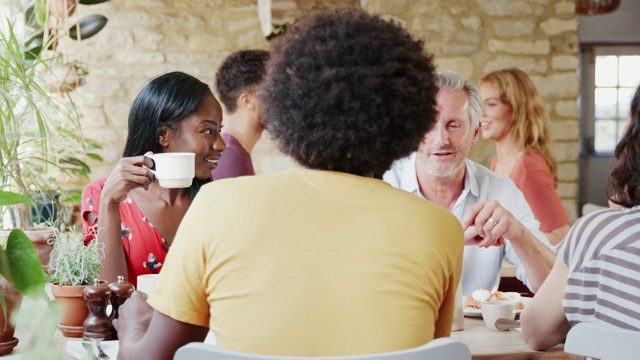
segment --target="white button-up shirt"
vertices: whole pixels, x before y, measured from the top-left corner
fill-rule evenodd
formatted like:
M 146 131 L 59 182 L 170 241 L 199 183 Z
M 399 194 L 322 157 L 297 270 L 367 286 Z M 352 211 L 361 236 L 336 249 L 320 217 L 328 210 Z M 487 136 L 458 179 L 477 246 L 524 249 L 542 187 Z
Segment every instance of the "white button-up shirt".
M 452 213 L 460 220 L 469 209 L 482 200 L 496 200 L 534 235 L 539 240 L 550 247 L 547 237 L 539 229 L 539 223 L 534 216 L 522 193 L 508 177 L 497 176 L 487 168 L 467 159 L 463 191 L 453 206 Z M 528 286 L 523 265 L 507 238 L 507 246 L 492 246 L 488 248 L 483 248 L 476 246 L 465 246 L 463 258 L 463 265 L 461 281 L 463 295 L 469 295 L 475 290 L 483 287 L 490 290 L 499 282 L 499 274 L 503 258 L 517 267 L 516 277 Z M 394 187 L 402 189 L 423 198 L 418 183 L 416 169 L 416 152 L 409 156 L 394 162 L 390 170 L 384 174 L 383 179 Z

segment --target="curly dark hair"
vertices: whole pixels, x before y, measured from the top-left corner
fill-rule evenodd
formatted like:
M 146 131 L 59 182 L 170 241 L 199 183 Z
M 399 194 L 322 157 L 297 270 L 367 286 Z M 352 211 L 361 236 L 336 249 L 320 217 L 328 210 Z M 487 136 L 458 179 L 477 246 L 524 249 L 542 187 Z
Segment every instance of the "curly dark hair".
M 134 101 L 130 110 L 128 120 L 128 133 L 122 157 L 129 157 L 142 155 L 149 151 L 156 153 L 162 152 L 158 137 L 162 130 L 168 127 L 179 132 L 182 120 L 196 112 L 205 97 L 213 94 L 207 84 L 190 75 L 180 72 L 171 72 L 153 79 L 145 85 Z M 194 197 L 202 185 L 210 181 L 194 178 L 192 186 L 188 190 L 189 196 Z
M 435 95 L 437 91 L 431 57 L 424 54 L 422 41 L 415 39 L 397 23 L 359 11 L 320 12 L 297 24 L 273 46 L 268 64 L 268 73 L 259 95 L 265 106 L 262 120 L 267 130 L 278 142 L 279 149 L 292 157 L 303 166 L 314 169 L 329 170 L 380 178 L 396 159 L 406 156 L 416 150 L 425 133 L 429 131 L 435 120 Z
M 265 77 L 266 71 L 266 63 L 269 57 L 269 52 L 264 50 L 241 50 L 230 55 L 225 59 L 217 71 L 215 77 L 215 87 L 221 102 L 229 113 L 235 112 L 238 97 L 244 92 L 253 92 Z
M 615 155 L 617 162 L 611 173 L 607 190 L 607 195 L 612 202 L 627 208 L 640 205 L 640 85 L 636 90 L 631 102 L 630 119 L 623 137 L 615 148 Z

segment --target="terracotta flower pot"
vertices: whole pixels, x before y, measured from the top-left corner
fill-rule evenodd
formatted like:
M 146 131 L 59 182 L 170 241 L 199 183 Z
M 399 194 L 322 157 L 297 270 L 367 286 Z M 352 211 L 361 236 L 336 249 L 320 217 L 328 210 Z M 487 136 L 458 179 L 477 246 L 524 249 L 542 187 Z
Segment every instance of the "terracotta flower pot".
M 47 3 L 49 12 L 51 16 L 58 18 L 62 18 L 70 16 L 75 12 L 77 4 L 79 0 L 48 0 Z
M 7 306 L 7 310 L 8 318 L 0 307 L 0 356 L 11 353 L 13 349 L 18 343 L 18 339 L 14 337 L 15 331 L 15 327 L 12 323 L 13 320 L 20 308 L 23 296 L 16 290 L 2 277 L 0 277 L 0 296 L 4 296 Z
M 53 283 L 51 287 L 51 292 L 54 297 L 60 313 L 61 320 L 59 328 L 65 337 L 82 337 L 82 325 L 89 313 L 87 305 L 83 295 L 83 291 L 86 285 L 78 286 L 62 286 L 57 283 Z
M 50 260 L 50 255 L 53 249 L 53 243 L 49 244 L 49 240 L 53 241 L 54 237 L 54 233 L 52 229 L 48 228 L 32 230 L 24 230 L 25 234 L 31 239 L 38 254 L 39 259 L 41 264 L 45 270 L 48 268 Z M 12 230 L 0 230 L 0 238 L 7 238 Z

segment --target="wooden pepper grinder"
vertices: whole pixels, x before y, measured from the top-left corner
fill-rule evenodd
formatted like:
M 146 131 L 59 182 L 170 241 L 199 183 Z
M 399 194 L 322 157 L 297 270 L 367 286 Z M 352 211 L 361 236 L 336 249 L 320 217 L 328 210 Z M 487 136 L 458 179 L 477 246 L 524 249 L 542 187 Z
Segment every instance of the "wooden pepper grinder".
M 106 312 L 107 306 L 111 296 L 111 291 L 108 287 L 101 283 L 99 279 L 94 279 L 94 284 L 86 286 L 83 291 L 83 295 L 89 310 L 89 314 L 83 323 L 83 337 L 88 338 L 101 338 L 105 340 L 110 340 L 112 336 L 111 329 L 111 321 Z
M 119 315 L 118 310 L 121 305 L 130 297 L 135 290 L 133 284 L 124 281 L 124 276 L 118 276 L 117 281 L 109 284 L 108 287 L 111 292 L 111 299 L 112 311 L 110 315 L 110 320 L 117 319 Z M 112 339 L 117 340 L 117 331 L 112 326 Z

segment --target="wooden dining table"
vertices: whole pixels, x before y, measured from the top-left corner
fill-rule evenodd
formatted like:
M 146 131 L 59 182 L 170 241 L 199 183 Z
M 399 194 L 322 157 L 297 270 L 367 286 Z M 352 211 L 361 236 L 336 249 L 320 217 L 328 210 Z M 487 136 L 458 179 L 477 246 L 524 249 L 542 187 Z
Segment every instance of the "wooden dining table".
M 585 359 L 580 356 L 564 353 L 562 344 L 553 347 L 545 351 L 534 351 L 526 345 L 519 330 L 513 329 L 506 331 L 500 331 L 490 330 L 480 317 L 464 317 L 464 330 L 451 332 L 451 338 L 463 342 L 469 347 L 474 360 L 486 359 L 507 360 L 565 359 Z M 29 327 L 19 321 L 16 331 L 16 335 L 20 340 L 18 346 L 11 355 L 3 356 L 1 360 L 22 359 L 21 354 L 28 345 L 31 336 L 28 332 Z M 56 331 L 52 346 L 56 348 L 50 350 L 54 352 L 60 352 L 64 353 L 68 342 L 81 339 L 64 337 L 60 331 Z M 23 306 L 21 310 L 32 311 L 38 307 L 28 307 L 23 301 Z M 215 337 L 212 333 L 212 338 L 208 337 L 206 342 L 215 343 Z M 29 303 L 28 298 L 25 302 Z
M 481 318 L 474 318 L 466 317 L 464 323 L 464 329 L 460 331 L 451 332 L 451 338 L 463 342 L 469 347 L 474 360 L 487 360 L 491 359 L 500 360 L 517 360 L 568 359 L 583 360 L 585 357 L 564 353 L 562 344 L 553 347 L 545 351 L 535 351 L 529 348 L 525 343 L 519 330 L 512 329 L 507 331 L 496 331 L 488 329 Z M 66 348 L 66 344 L 71 340 L 80 340 L 65 337 L 58 331 L 55 336 L 56 347 L 61 350 Z M 24 350 L 24 341 L 11 355 L 2 359 L 21 359 L 20 355 Z M 23 336 L 28 334 L 21 334 L 19 330 L 17 336 Z
M 463 342 L 469 347 L 474 360 L 488 359 L 503 360 L 526 360 L 559 359 L 584 359 L 584 357 L 565 353 L 563 349 L 563 344 L 557 345 L 545 351 L 534 351 L 526 344 L 519 329 L 512 329 L 504 331 L 500 331 L 490 330 L 485 324 L 482 318 L 465 317 L 463 330 L 457 331 L 451 333 L 451 338 Z

